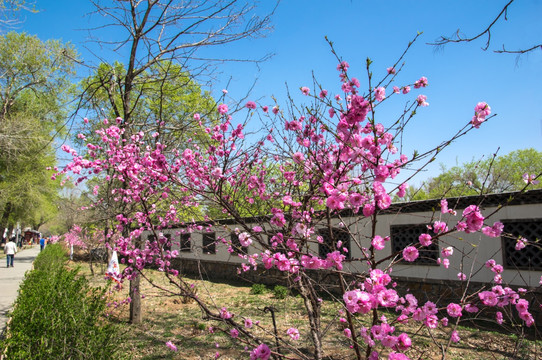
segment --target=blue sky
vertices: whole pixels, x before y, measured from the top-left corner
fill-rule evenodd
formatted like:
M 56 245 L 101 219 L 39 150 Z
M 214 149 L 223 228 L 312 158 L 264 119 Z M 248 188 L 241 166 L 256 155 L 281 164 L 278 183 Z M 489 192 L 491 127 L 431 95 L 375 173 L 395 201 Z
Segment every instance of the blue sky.
M 485 37 L 471 43 L 451 44 L 439 49 L 426 44 L 443 35 L 451 35 L 459 28 L 465 35 L 473 35 L 485 28 L 508 1 L 494 0 L 439 2 L 426 0 L 411 1 L 319 0 L 282 0 L 273 18 L 274 30 L 262 39 L 252 39 L 210 50 L 215 57 L 257 58 L 272 52 L 274 57 L 257 67 L 249 64 L 233 63 L 222 65 L 211 90 L 217 95 L 229 80 L 229 95 L 234 99 L 243 98 L 255 82 L 250 98 L 262 104 L 272 104 L 272 94 L 283 104 L 285 99 L 285 82 L 294 93 L 301 86 L 312 86 L 312 73 L 331 93 L 339 93 L 340 85 L 335 67 L 337 63 L 324 38 L 328 36 L 340 56 L 351 64 L 350 74 L 366 84 L 365 59 L 369 56 L 373 61 L 372 69 L 375 80 L 384 75 L 386 68 L 395 62 L 418 31 L 424 33 L 406 56 L 404 70 L 397 79 L 397 86 L 413 82 L 421 76 L 428 77 L 430 86 L 407 97 L 396 96 L 378 112 L 376 120 L 385 124 L 395 119 L 406 100 L 412 100 L 419 92 L 427 95 L 430 106 L 421 110 L 405 134 L 406 155 L 414 149 L 422 151 L 438 144 L 471 119 L 476 102 L 486 101 L 498 115 L 473 133 L 458 141 L 442 153 L 433 166 L 414 183 L 421 181 L 424 177 L 438 174 L 439 162 L 449 167 L 493 153 L 505 154 L 513 150 L 532 147 L 542 152 L 542 51 L 533 52 L 518 59 L 515 55 L 496 54 L 491 51 L 505 46 L 510 49 L 523 48 L 542 42 L 542 0 L 517 0 L 509 9 L 507 21 L 498 23 L 493 29 L 490 50 L 484 52 Z M 85 61 L 92 57 L 82 48 L 86 33 L 78 30 L 93 26 L 84 15 L 92 9 L 90 2 L 81 0 L 38 0 L 35 5 L 42 12 L 27 15 L 19 30 L 38 35 L 43 40 L 54 38 L 73 42 Z M 262 1 L 259 11 L 263 13 L 271 8 L 271 1 Z

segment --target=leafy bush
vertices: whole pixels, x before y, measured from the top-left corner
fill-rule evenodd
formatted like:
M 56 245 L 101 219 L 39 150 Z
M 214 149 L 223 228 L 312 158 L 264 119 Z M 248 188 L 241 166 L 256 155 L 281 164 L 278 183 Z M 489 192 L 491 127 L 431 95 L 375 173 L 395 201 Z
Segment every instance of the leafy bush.
M 263 284 L 253 284 L 251 288 L 250 293 L 256 295 L 262 294 L 266 292 L 266 286 Z
M 276 285 L 273 290 L 273 294 L 275 298 L 280 299 L 284 299 L 288 296 L 289 290 L 288 288 L 280 285 Z
M 86 279 L 78 275 L 79 269 L 67 270 L 64 266 L 67 259 L 61 245 L 48 245 L 35 261 L 35 269 L 27 273 L 20 289 L 20 293 L 15 306 L 6 338 L 1 344 L 8 359 L 114 359 L 119 357 L 116 353 L 118 337 L 113 326 L 104 319 L 103 315 L 106 307 L 105 290 L 90 287 Z

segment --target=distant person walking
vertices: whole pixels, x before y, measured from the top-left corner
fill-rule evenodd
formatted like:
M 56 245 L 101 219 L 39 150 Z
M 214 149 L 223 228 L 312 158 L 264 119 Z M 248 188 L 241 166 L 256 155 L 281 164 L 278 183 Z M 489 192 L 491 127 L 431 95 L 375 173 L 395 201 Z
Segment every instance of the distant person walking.
M 41 237 L 40 240 L 40 252 L 43 251 L 44 248 L 46 244 L 46 239 L 43 237 Z
M 14 241 L 14 238 L 11 238 L 9 242 L 6 244 L 4 248 L 4 252 L 7 256 L 7 267 L 13 267 L 13 264 L 14 256 L 17 252 L 17 247 Z

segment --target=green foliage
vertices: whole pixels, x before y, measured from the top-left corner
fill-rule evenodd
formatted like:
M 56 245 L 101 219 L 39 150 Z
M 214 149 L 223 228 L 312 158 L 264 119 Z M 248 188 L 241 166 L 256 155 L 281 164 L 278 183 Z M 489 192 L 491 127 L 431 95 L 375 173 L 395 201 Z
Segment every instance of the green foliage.
M 289 292 L 289 289 L 286 287 L 280 285 L 276 285 L 273 289 L 273 294 L 275 298 L 280 299 L 284 299 L 288 296 Z
M 265 285 L 263 284 L 253 284 L 250 291 L 251 294 L 256 295 L 264 294 L 267 290 Z
M 72 46 L 53 40 L 43 42 L 35 36 L 22 33 L 11 32 L 0 37 L 0 120 L 0 227 L 12 225 L 19 220 L 36 228 L 53 216 L 56 210 L 55 202 L 58 185 L 49 180 L 51 173 L 46 167 L 55 165 L 55 150 L 53 146 L 52 138 L 63 131 L 66 115 L 65 103 L 71 88 L 70 77 L 74 75 L 73 66 L 77 55 Z
M 531 148 L 513 151 L 506 155 L 491 157 L 478 161 L 473 161 L 447 169 L 443 167 L 442 173 L 438 176 L 430 179 L 423 184 L 421 188 L 410 187 L 407 192 L 406 200 L 421 200 L 448 197 L 452 197 L 519 191 L 525 188 L 526 184 L 522 177 L 524 173 L 538 175 L 542 174 L 542 152 Z M 542 184 L 528 186 L 528 190 L 542 188 Z
M 62 270 L 65 265 L 68 258 L 65 249 L 59 244 L 50 244 L 45 248 L 33 262 L 34 270 L 37 271 L 42 271 L 48 273 L 54 273 Z
M 12 359 L 115 359 L 120 357 L 116 352 L 119 339 L 113 326 L 104 319 L 104 312 L 106 308 L 105 290 L 90 287 L 86 279 L 78 275 L 79 269 L 69 270 L 65 269 L 66 255 L 60 244 L 53 244 L 46 247 L 44 251 L 37 257 L 34 270 L 26 274 L 14 309 L 6 338 L 1 344 L 7 358 Z

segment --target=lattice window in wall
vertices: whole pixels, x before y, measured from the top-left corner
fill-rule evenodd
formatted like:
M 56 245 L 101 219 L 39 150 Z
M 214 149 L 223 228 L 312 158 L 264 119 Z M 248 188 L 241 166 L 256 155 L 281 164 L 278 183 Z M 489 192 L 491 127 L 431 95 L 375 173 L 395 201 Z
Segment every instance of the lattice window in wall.
M 323 242 L 319 244 L 319 258 L 326 258 L 328 254 L 334 251 L 340 250 L 342 254 L 346 256 L 346 259 L 350 259 L 350 239 L 351 241 L 348 231 L 338 228 L 332 228 L 332 236 L 330 236 L 329 229 L 322 229 L 317 232 L 323 238 Z M 342 241 L 341 248 L 337 250 L 337 246 L 336 246 L 338 241 Z M 343 248 L 347 248 L 348 252 L 346 253 L 342 252 L 342 247 Z
M 204 254 L 216 254 L 216 240 L 215 233 L 203 233 L 202 236 L 202 250 Z
M 432 237 L 435 234 L 427 229 L 427 224 L 407 224 L 405 225 L 394 225 L 390 226 L 390 234 L 392 249 L 392 253 L 402 252 L 406 247 L 419 244 L 419 236 L 423 233 L 429 233 Z M 439 248 L 437 240 L 433 240 L 433 243 L 427 247 L 418 247 L 419 257 L 413 262 L 407 262 L 403 260 L 401 262 L 406 264 L 419 265 L 437 265 L 436 261 L 439 257 Z
M 189 233 L 182 233 L 184 234 L 180 234 L 180 251 L 183 252 L 191 252 L 191 234 Z
M 503 249 L 503 267 L 508 268 L 530 270 L 542 270 L 542 219 L 524 219 L 522 220 L 503 220 L 504 228 L 503 235 L 501 236 Z M 528 240 L 527 246 L 519 251 L 515 249 L 517 240 L 520 236 Z

